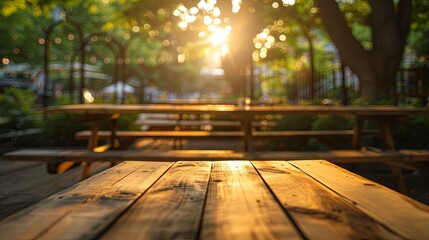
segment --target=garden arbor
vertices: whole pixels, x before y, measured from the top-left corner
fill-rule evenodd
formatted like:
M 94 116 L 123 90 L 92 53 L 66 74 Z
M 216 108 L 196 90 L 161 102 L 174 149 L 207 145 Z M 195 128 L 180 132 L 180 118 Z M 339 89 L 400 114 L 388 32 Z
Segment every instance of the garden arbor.
M 98 42 L 102 39 L 108 49 L 109 48 L 115 56 L 113 84 L 114 82 L 115 86 L 119 81 L 123 83 L 121 86 L 125 86 L 127 77 L 127 66 L 132 62 L 128 56 L 128 51 L 130 46 L 136 38 L 137 34 L 132 34 L 127 37 L 125 41 L 121 41 L 114 36 L 106 32 L 99 32 L 97 33 L 92 33 L 85 39 L 84 44 L 85 47 L 89 46 L 93 42 Z M 125 91 L 124 87 L 121 89 L 122 93 L 120 96 L 125 96 L 124 91 Z M 117 91 L 115 91 L 115 102 L 118 100 Z M 125 98 L 121 97 L 120 103 L 124 103 Z
M 79 39 L 79 46 L 75 49 L 79 49 L 80 53 L 81 63 L 80 69 L 81 79 L 81 89 L 85 88 L 84 87 L 84 67 L 85 51 L 84 34 L 82 29 L 80 25 L 76 22 L 66 17 L 64 20 L 57 21 L 48 26 L 44 31 L 45 35 L 44 44 L 45 48 L 44 55 L 44 69 L 45 77 L 43 87 L 43 105 L 45 108 L 48 104 L 49 93 L 48 92 L 48 86 L 50 79 L 49 63 L 50 61 L 50 51 L 51 35 L 54 29 L 59 25 L 64 23 L 72 26 L 76 31 L 78 35 Z M 80 95 L 80 102 L 83 103 L 83 93 L 81 90 Z
M 84 103 L 84 97 L 83 90 L 86 86 L 85 79 L 85 57 L 89 46 L 94 42 L 104 42 L 107 48 L 112 51 L 115 59 L 114 62 L 114 72 L 113 81 L 115 84 L 119 81 L 126 83 L 126 65 L 131 62 L 127 56 L 127 52 L 129 47 L 133 41 L 135 35 L 131 35 L 124 43 L 120 41 L 112 35 L 106 32 L 102 32 L 92 33 L 85 37 L 82 29 L 78 23 L 70 19 L 67 18 L 63 20 L 55 22 L 45 29 L 45 39 L 44 46 L 45 44 L 44 59 L 44 68 L 45 76 L 43 90 L 43 107 L 48 105 L 49 92 L 48 85 L 49 87 L 50 71 L 49 67 L 50 61 L 50 46 L 52 33 L 57 26 L 64 23 L 73 26 L 79 37 L 78 46 L 75 47 L 75 54 L 71 57 L 70 72 L 70 97 L 73 101 L 73 93 L 74 88 L 73 69 L 73 64 L 75 56 L 80 55 L 80 77 L 81 75 L 79 90 L 79 103 Z M 123 103 L 125 99 L 121 98 L 121 103 Z M 115 100 L 117 100 L 117 96 L 115 94 Z
M 100 32 L 98 33 L 92 33 L 87 37 L 86 37 L 84 41 L 84 45 L 85 47 L 89 46 L 93 42 L 100 42 L 98 41 L 105 43 L 106 47 L 111 50 L 114 56 L 115 56 L 114 67 L 113 81 L 116 85 L 119 79 L 119 73 L 120 67 L 118 66 L 122 66 L 121 70 L 121 81 L 124 81 L 124 76 L 125 66 L 124 62 L 125 56 L 124 45 L 118 41 L 115 37 L 108 33 L 104 32 Z M 101 38 L 105 41 L 100 41 L 100 37 Z M 116 94 L 115 96 L 115 101 L 116 99 Z M 83 89 L 82 87 L 81 92 Z

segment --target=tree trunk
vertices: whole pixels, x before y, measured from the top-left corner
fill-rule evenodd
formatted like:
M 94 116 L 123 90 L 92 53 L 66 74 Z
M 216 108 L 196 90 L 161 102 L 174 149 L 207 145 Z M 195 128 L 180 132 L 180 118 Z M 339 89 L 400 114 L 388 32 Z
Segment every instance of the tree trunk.
M 232 29 L 229 41 L 229 52 L 222 60 L 222 66 L 225 72 L 226 79 L 228 80 L 232 88 L 233 92 L 236 96 L 242 95 L 243 97 L 246 93 L 246 83 L 250 78 L 251 74 L 247 71 L 251 71 L 253 62 L 252 57 L 252 53 L 254 48 L 253 39 L 260 30 L 261 32 L 261 21 L 259 16 L 253 12 L 249 12 L 247 2 L 243 2 L 241 9 L 238 13 L 233 14 L 229 16 L 231 20 L 230 22 Z
M 351 30 L 347 25 L 343 15 L 339 9 L 335 0 L 317 0 L 315 1 L 320 11 L 320 15 L 324 23 L 326 29 L 344 61 L 359 78 L 360 82 L 360 92 L 362 97 L 372 101 L 391 99 L 393 95 L 395 73 L 400 63 L 409 29 L 411 9 L 411 0 L 400 0 L 396 11 L 393 0 L 376 0 L 371 1 L 372 11 L 371 19 L 372 35 L 372 49 L 368 50 L 364 49 L 353 35 Z

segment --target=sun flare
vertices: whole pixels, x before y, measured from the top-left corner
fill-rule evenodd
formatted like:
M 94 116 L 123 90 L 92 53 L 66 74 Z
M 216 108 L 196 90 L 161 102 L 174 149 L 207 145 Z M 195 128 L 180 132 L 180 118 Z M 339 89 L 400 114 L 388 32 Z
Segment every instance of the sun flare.
M 228 38 L 229 32 L 223 29 L 217 29 L 212 33 L 211 40 L 213 45 L 216 46 L 220 46 L 226 43 Z

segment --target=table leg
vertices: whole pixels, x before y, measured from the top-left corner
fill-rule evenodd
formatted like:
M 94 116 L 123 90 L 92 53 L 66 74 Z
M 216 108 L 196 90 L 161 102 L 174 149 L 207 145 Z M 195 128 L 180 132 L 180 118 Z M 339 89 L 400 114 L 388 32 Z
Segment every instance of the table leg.
M 113 150 L 116 149 L 120 148 L 121 145 L 120 142 L 119 138 L 116 136 L 117 126 L 117 119 L 119 118 L 119 114 L 113 114 L 110 119 L 110 123 L 111 137 L 110 141 L 112 145 L 111 147 Z
M 394 145 L 393 135 L 391 131 L 390 125 L 388 121 L 384 120 L 380 120 L 379 123 L 382 136 L 385 146 L 386 149 L 391 150 L 395 150 L 396 148 L 395 143 Z
M 182 127 L 183 114 L 179 113 L 177 116 L 179 117 L 175 117 L 176 123 L 174 126 L 174 131 L 181 131 L 183 130 Z M 184 143 L 182 143 L 181 138 L 177 137 L 173 138 L 172 139 L 172 144 L 173 144 L 172 148 L 176 150 L 177 149 L 183 149 L 183 147 Z
M 91 136 L 88 142 L 88 143 L 87 147 L 88 151 L 93 151 L 98 145 L 99 137 L 98 133 L 99 129 L 99 125 L 98 121 L 94 121 L 91 126 Z M 83 161 L 81 165 L 84 167 L 82 174 L 81 180 L 85 180 L 85 179 L 89 178 L 89 177 L 91 173 L 91 163 L 86 161 Z
M 243 118 L 241 121 L 242 126 L 242 130 L 244 134 L 244 139 L 243 137 L 244 143 L 244 151 L 247 152 L 252 152 L 253 150 L 253 144 L 252 131 L 252 127 L 251 122 L 253 121 L 249 118 Z
M 396 148 L 394 143 L 393 136 L 390 126 L 390 123 L 386 120 L 380 120 L 379 123 L 382 135 L 382 136 L 386 150 L 395 150 Z M 402 172 L 401 168 L 397 166 L 389 165 L 390 171 L 394 179 L 395 183 L 398 188 L 399 191 L 404 194 L 407 194 L 407 190 L 404 178 Z
M 93 151 L 98 145 L 99 138 L 98 134 L 99 128 L 99 123 L 97 122 L 93 122 L 91 126 L 91 135 L 88 142 L 87 148 L 89 151 Z
M 364 121 L 363 119 L 358 117 L 356 120 L 353 130 L 354 130 L 352 141 L 352 148 L 355 149 L 360 149 L 361 145 L 360 143 L 362 132 Z

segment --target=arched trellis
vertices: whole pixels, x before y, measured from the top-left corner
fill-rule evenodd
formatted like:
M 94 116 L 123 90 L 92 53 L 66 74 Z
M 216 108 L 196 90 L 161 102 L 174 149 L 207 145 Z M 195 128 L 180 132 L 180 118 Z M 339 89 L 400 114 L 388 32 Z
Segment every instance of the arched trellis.
M 81 81 L 80 84 L 80 103 L 84 103 L 83 89 L 85 88 L 85 72 L 84 68 L 85 62 L 85 56 L 86 46 L 90 44 L 91 39 L 95 36 L 108 38 L 110 40 L 104 42 L 109 42 L 116 46 L 118 50 L 118 56 L 115 62 L 115 69 L 114 82 L 117 83 L 119 76 L 119 64 L 121 67 L 121 71 L 120 79 L 125 85 L 126 81 L 125 77 L 127 61 L 127 50 L 135 38 L 136 34 L 131 35 L 129 39 L 126 42 L 122 43 L 107 32 L 92 33 L 85 37 L 81 26 L 76 22 L 68 18 L 55 22 L 48 26 L 45 31 L 45 38 L 44 65 L 45 79 L 43 89 L 44 94 L 43 97 L 43 106 L 47 107 L 49 98 L 48 91 L 48 86 L 50 74 L 49 70 L 50 54 L 50 49 L 51 35 L 54 29 L 59 25 L 63 23 L 69 24 L 74 27 L 79 37 L 79 46 L 75 49 L 79 51 L 81 65 L 80 70 Z M 73 68 L 72 64 L 77 55 L 77 51 L 71 58 L 70 87 L 70 98 L 72 98 L 73 84 Z M 114 50 L 109 44 L 106 44 L 113 52 Z M 122 98 L 120 103 L 124 103 L 124 98 Z
M 119 80 L 123 83 L 122 96 L 125 96 L 125 92 L 126 76 L 127 69 L 126 67 L 128 59 L 127 54 L 129 47 L 133 42 L 139 34 L 132 34 L 126 41 L 122 42 L 120 41 L 112 35 L 106 32 L 100 32 L 96 33 L 93 33 L 86 37 L 84 42 L 85 46 L 89 46 L 93 37 L 105 37 L 104 42 L 112 44 L 105 44 L 113 51 L 114 51 L 111 45 L 115 45 L 118 50 L 118 55 L 115 61 L 114 81 L 115 85 Z M 122 97 L 120 103 L 123 104 L 125 100 L 125 97 Z M 117 92 L 115 89 L 115 103 L 117 100 Z M 119 72 L 121 73 L 119 76 Z
M 81 66 L 80 70 L 81 78 L 81 83 L 80 90 L 84 89 L 85 85 L 84 69 L 85 55 L 85 50 L 84 35 L 82 29 L 78 23 L 68 18 L 53 23 L 46 28 L 45 33 L 45 38 L 44 65 L 45 79 L 43 89 L 43 105 L 45 108 L 48 104 L 48 98 L 49 100 L 48 91 L 49 75 L 50 45 L 51 40 L 50 38 L 53 31 L 57 26 L 63 23 L 67 23 L 74 27 L 79 37 L 79 44 L 78 49 L 80 50 Z M 83 103 L 83 93 L 84 92 L 80 91 L 80 103 Z
M 127 69 L 126 69 L 128 57 L 127 53 L 130 46 L 134 41 L 138 35 L 139 34 L 131 34 L 127 41 L 125 41 L 122 45 L 122 50 L 121 48 L 123 62 L 122 67 L 122 76 L 123 86 L 125 86 L 126 82 L 126 75 Z M 125 99 L 126 98 L 122 98 L 120 103 L 124 103 Z M 122 96 L 126 96 L 125 95 L 123 91 Z M 124 91 L 124 89 L 122 90 Z
M 104 41 L 103 41 L 109 49 L 113 52 L 116 57 L 115 61 L 114 74 L 113 81 L 115 85 L 118 81 L 119 75 L 119 65 L 124 65 L 123 50 L 124 49 L 123 44 L 120 43 L 115 37 L 110 34 L 106 32 L 99 32 L 95 33 L 92 33 L 84 39 L 84 42 L 85 46 L 89 46 L 92 41 L 98 41 L 100 37 L 104 37 Z M 125 82 L 124 81 L 124 74 L 125 73 L 121 72 L 121 81 Z M 117 93 L 118 92 L 114 91 L 115 95 L 115 102 L 117 98 Z M 115 51 L 112 46 L 114 45 L 117 49 L 117 50 L 116 54 Z M 98 40 L 94 40 L 94 37 L 98 38 L 96 39 Z

